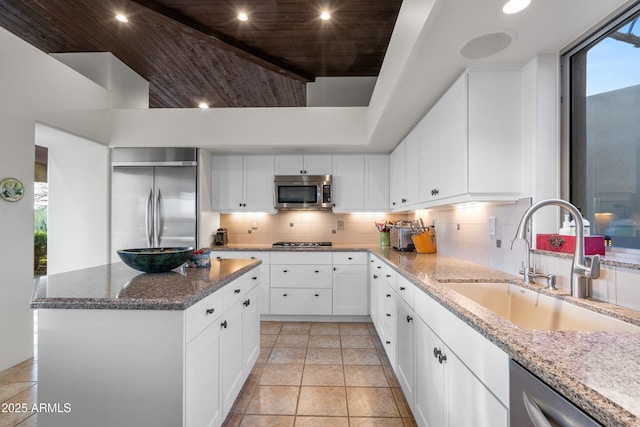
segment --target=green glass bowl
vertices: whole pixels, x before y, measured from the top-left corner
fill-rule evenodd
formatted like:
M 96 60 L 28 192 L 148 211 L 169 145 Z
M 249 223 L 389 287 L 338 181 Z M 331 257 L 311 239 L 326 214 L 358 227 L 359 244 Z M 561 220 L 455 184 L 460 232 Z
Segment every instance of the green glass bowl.
M 169 247 L 165 248 L 151 248 L 129 249 L 118 250 L 117 252 L 122 261 L 131 268 L 148 273 L 158 273 L 170 271 L 182 265 L 188 260 L 194 249 L 191 247 Z

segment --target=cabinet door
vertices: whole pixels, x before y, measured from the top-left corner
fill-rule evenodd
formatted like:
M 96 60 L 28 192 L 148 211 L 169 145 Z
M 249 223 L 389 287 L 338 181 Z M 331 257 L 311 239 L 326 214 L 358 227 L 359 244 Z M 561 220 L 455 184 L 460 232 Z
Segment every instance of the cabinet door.
M 255 286 L 243 299 L 243 345 L 244 373 L 245 378 L 248 376 L 256 361 L 259 355 L 260 345 L 259 293 L 259 286 Z
M 467 76 L 466 72 L 454 83 L 437 104 L 439 137 L 438 136 L 439 152 L 439 164 L 445 166 L 439 169 L 438 198 L 444 198 L 459 195 L 467 192 L 468 163 L 467 154 Z
M 212 427 L 221 426 L 223 419 L 221 404 L 219 382 L 220 382 L 219 359 L 219 338 L 220 334 L 218 324 L 214 323 L 208 327 L 186 346 L 185 421 L 186 427 L 197 427 L 201 426 Z
M 414 386 L 415 356 L 414 349 L 415 345 L 414 328 L 414 312 L 401 298 L 398 302 L 398 334 L 397 338 L 398 348 L 397 367 L 396 371 L 397 377 L 407 401 L 412 408 L 414 404 Z
M 423 142 L 418 131 L 412 131 L 405 139 L 405 168 L 406 191 L 406 201 L 403 205 L 411 205 L 419 202 L 419 171 L 425 166 L 420 163 L 420 147 Z
M 420 129 L 419 133 L 422 140 L 419 152 L 420 163 L 419 176 L 419 198 L 422 202 L 434 200 L 438 198 L 439 176 L 439 171 L 440 167 L 439 160 L 438 133 L 437 111 L 434 108 L 424 117 L 418 125 Z
M 303 157 L 300 155 L 274 155 L 275 175 L 298 175 L 303 174 Z
M 367 281 L 367 265 L 336 265 L 333 269 L 333 315 L 365 315 L 369 313 L 368 299 L 369 300 Z
M 244 196 L 243 209 L 250 211 L 274 211 L 274 160 L 273 156 L 244 156 L 244 173 L 243 177 L 244 183 Z
M 468 426 L 489 427 L 508 427 L 508 411 L 500 402 L 473 374 L 452 351 L 445 347 L 446 359 L 443 364 L 444 368 L 444 407 L 445 427 L 464 427 Z
M 389 155 L 365 155 L 365 169 L 364 182 L 365 186 L 364 197 L 364 207 L 366 210 L 385 211 L 389 209 Z
M 380 275 L 379 269 L 376 268 L 376 264 L 375 259 L 371 258 L 369 265 L 369 273 L 368 278 L 369 282 L 370 304 L 370 316 L 375 327 L 378 329 L 378 311 L 379 289 L 381 280 Z
M 305 155 L 303 158 L 303 169 L 305 174 L 310 175 L 330 175 L 336 172 L 332 171 L 332 155 Z
M 333 183 L 334 211 L 350 211 L 363 210 L 365 206 L 365 187 L 364 156 L 360 155 L 342 155 L 338 156 L 333 156 Z
M 242 300 L 238 300 L 219 320 L 220 336 L 220 353 L 222 370 L 221 375 L 221 380 L 223 418 L 225 418 L 239 393 L 244 381 L 243 338 L 243 319 Z
M 242 156 L 212 156 L 212 210 L 216 211 L 225 210 L 237 210 L 241 207 L 243 200 L 243 160 Z
M 397 305 L 397 296 L 395 291 L 387 285 L 382 286 L 384 291 L 383 310 L 383 324 L 382 328 L 383 332 L 383 338 L 382 336 L 383 345 L 390 363 L 394 370 L 396 369 L 398 344 L 397 343 L 397 339 L 398 323 L 397 318 L 398 314 Z
M 444 406 L 443 393 L 444 371 L 443 367 L 434 356 L 434 349 L 443 349 L 443 344 L 423 320 L 416 316 L 414 325 L 415 329 L 415 357 L 417 361 L 415 371 L 415 396 L 413 412 L 417 423 L 420 427 L 440 427 L 444 425 Z
M 401 209 L 402 205 L 402 200 L 406 200 L 405 155 L 405 143 L 403 141 L 396 147 L 390 155 L 390 209 Z

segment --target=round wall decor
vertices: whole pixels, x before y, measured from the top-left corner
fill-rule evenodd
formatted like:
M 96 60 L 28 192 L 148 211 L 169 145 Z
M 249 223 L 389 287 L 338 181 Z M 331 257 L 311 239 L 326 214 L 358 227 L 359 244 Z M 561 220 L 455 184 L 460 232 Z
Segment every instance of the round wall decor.
M 19 201 L 24 195 L 24 187 L 21 181 L 17 179 L 13 178 L 5 178 L 0 181 L 0 197 L 5 200 L 11 202 Z

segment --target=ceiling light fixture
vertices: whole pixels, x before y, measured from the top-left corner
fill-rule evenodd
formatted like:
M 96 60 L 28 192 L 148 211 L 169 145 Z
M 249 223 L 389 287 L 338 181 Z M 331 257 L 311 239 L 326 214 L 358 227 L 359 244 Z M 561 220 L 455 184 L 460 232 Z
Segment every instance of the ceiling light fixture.
M 201 109 L 209 109 L 209 104 L 205 103 L 206 102 L 202 102 L 198 104 L 198 107 Z
M 320 15 L 320 18 L 325 21 L 329 20 L 331 18 L 331 14 L 327 11 L 323 11 Z
M 503 9 L 503 13 L 508 14 L 514 14 L 519 12 L 523 10 L 528 7 L 532 0 L 509 0 L 504 4 Z
M 123 14 L 116 14 L 115 17 L 117 20 L 123 23 L 127 23 L 128 22 L 128 18 Z
M 244 12 L 240 12 L 237 16 L 238 19 L 243 22 L 248 21 L 248 15 Z

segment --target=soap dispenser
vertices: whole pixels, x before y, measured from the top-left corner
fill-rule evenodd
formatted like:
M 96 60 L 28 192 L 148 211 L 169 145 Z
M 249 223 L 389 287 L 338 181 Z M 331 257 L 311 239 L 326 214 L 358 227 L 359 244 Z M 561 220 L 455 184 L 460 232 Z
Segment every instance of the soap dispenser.
M 560 235 L 569 235 L 571 234 L 571 230 L 570 215 L 565 213 L 564 217 L 564 221 L 558 233 Z
M 590 223 L 587 219 L 583 217 L 583 236 L 590 236 Z M 570 231 L 569 235 L 571 235 L 575 236 L 575 230 L 576 226 L 575 224 L 575 220 L 572 219 L 570 222 Z

